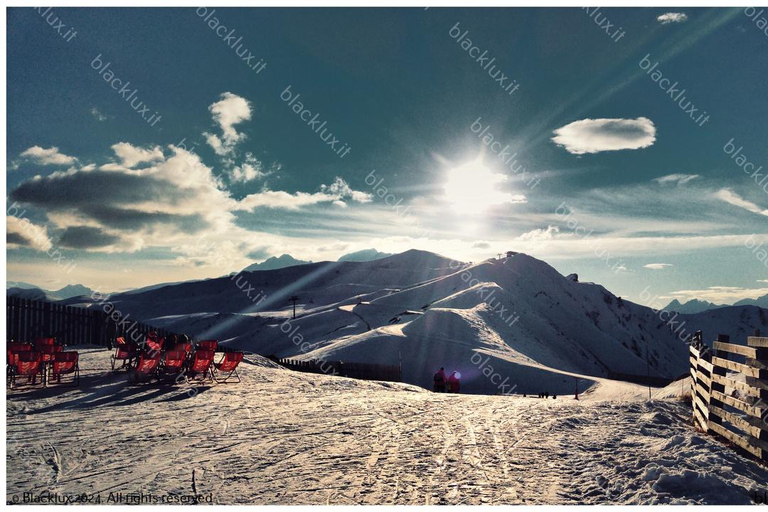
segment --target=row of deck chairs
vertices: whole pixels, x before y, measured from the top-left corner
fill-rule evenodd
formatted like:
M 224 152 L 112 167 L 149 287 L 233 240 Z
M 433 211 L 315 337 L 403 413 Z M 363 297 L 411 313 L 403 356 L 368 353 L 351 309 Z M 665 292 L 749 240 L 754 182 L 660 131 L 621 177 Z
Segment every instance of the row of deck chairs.
M 236 369 L 243 358 L 243 352 L 225 352 L 218 363 L 214 360 L 218 344 L 216 340 L 204 340 L 194 344 L 190 342 L 177 343 L 169 350 L 165 349 L 166 339 L 150 332 L 142 345 L 134 344 L 122 337 L 117 338 L 115 352 L 111 357 L 111 365 L 114 372 L 124 368 L 129 370 L 129 381 L 134 382 L 175 379 L 177 383 L 179 379 L 204 381 L 209 378 L 218 383 L 234 383 L 241 381 Z
M 78 351 L 64 351 L 62 346 L 56 344 L 55 337 L 37 338 L 32 343 L 10 342 L 7 347 L 7 381 L 11 388 L 16 387 L 20 378 L 26 377 L 26 384 L 36 385 L 39 376 L 40 384 L 45 387 L 52 383 L 62 384 L 62 375 L 72 375 L 71 381 L 65 380 L 64 384 L 79 385 L 80 378 L 79 359 Z

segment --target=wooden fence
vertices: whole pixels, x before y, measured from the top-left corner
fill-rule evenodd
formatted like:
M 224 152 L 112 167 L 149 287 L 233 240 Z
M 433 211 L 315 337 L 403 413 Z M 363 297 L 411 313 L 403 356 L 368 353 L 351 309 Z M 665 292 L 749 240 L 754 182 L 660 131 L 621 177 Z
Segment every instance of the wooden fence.
M 728 335 L 718 335 L 718 339 L 711 349 L 701 344 L 690 347 L 690 371 L 692 379 L 692 393 L 693 419 L 696 426 L 706 432 L 713 433 L 764 461 L 768 461 L 768 337 L 748 337 L 747 346 L 731 344 Z M 741 358 L 743 362 L 731 360 L 729 356 Z
M 400 365 L 386 365 L 359 363 L 336 361 L 323 361 L 317 360 L 303 361 L 279 358 L 272 356 L 268 357 L 283 367 L 293 370 L 310 373 L 321 373 L 346 377 L 364 380 L 374 380 L 398 382 L 402 382 L 402 371 Z
M 110 345 L 117 336 L 137 337 L 151 331 L 155 331 L 163 337 L 173 333 L 143 323 L 131 321 L 128 316 L 124 319 L 119 311 L 106 304 L 94 304 L 92 308 L 82 308 L 62 305 L 50 302 L 7 296 L 6 327 L 6 341 L 31 341 L 36 338 L 51 336 L 56 337 L 59 343 L 65 345 L 87 344 L 102 345 Z

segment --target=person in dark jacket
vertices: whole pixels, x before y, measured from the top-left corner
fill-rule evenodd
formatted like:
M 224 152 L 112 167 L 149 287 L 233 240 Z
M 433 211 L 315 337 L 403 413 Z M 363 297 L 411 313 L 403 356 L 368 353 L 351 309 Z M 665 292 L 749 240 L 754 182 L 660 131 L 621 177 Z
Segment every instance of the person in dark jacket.
M 446 378 L 443 366 L 441 367 L 438 372 L 435 373 L 433 378 L 434 382 L 434 386 L 433 388 L 434 392 L 439 392 L 441 393 L 446 391 Z

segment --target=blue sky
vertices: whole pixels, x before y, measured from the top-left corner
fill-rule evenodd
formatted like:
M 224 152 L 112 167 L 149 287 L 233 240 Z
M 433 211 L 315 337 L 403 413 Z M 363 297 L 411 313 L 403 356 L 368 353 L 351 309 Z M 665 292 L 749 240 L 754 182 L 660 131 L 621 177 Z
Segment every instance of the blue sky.
M 742 9 L 427 9 L 54 9 L 8 10 L 7 160 L 8 278 L 52 288 L 75 282 L 108 291 L 156 283 L 219 276 L 283 252 L 304 260 L 333 260 L 346 253 L 371 247 L 390 253 L 418 247 L 465 261 L 477 261 L 508 250 L 526 252 L 636 301 L 643 292 L 668 299 L 697 297 L 724 303 L 768 293 L 768 263 L 758 243 L 768 241 L 768 190 L 762 176 L 743 171 L 768 165 L 766 144 L 768 37 Z

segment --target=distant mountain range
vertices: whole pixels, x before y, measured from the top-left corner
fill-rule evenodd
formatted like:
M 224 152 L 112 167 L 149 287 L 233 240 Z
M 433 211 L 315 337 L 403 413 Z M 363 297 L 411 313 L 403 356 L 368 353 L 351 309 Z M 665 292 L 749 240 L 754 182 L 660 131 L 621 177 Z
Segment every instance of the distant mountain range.
M 694 314 L 718 308 L 729 307 L 728 305 L 716 304 L 711 302 L 695 299 L 682 303 L 676 299 L 663 308 L 664 310 L 677 312 L 683 314 Z M 764 308 L 768 308 L 768 295 L 755 299 L 747 299 L 741 300 L 733 304 L 733 306 L 756 306 Z
M 34 285 L 28 283 L 12 281 L 6 283 L 7 288 L 6 295 L 21 297 L 26 299 L 41 300 L 57 301 L 69 299 L 74 297 L 91 295 L 94 291 L 85 286 L 77 284 L 73 285 L 68 285 L 58 290 L 53 291 L 42 289 Z
M 313 263 L 308 261 L 297 259 L 288 254 L 284 254 L 278 257 L 271 257 L 260 263 L 255 263 L 242 270 L 248 272 L 257 271 L 274 270 Z M 375 249 L 367 249 L 343 255 L 336 261 L 343 262 L 363 262 L 381 259 L 392 255 L 392 254 L 380 252 Z

